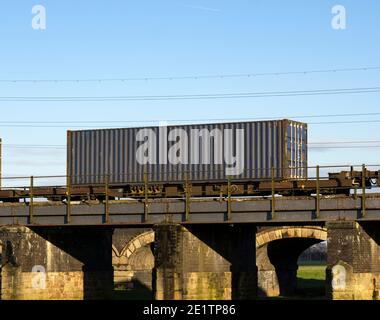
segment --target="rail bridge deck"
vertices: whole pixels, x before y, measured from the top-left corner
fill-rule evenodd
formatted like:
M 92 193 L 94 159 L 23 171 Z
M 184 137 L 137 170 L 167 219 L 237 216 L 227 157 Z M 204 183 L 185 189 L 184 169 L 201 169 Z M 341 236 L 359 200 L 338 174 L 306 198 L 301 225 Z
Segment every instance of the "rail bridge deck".
M 96 201 L 80 202 L 73 202 L 69 205 L 64 202 L 47 201 L 30 203 L 0 203 L 0 225 L 46 226 L 127 225 L 152 225 L 167 221 L 185 224 L 198 224 L 253 223 L 258 224 L 289 223 L 321 223 L 338 220 L 352 220 L 364 221 L 380 220 L 380 193 L 368 194 L 364 197 L 360 195 L 342 196 L 325 196 L 320 198 L 307 196 L 264 198 L 227 198 L 161 199 L 139 200 L 111 200 L 107 202 Z

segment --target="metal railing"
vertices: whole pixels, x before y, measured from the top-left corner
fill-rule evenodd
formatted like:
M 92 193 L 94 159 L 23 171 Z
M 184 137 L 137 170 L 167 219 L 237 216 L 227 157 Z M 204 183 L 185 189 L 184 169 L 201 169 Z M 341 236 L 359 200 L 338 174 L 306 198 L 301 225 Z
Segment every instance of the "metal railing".
M 43 188 L 56 188 L 65 194 L 56 194 L 66 199 L 66 222 L 70 224 L 72 213 L 72 199 L 77 196 L 76 191 L 83 185 L 73 182 L 81 178 L 85 179 L 99 175 L 70 176 L 61 175 L 59 176 L 5 177 L 1 177 L 0 198 L 7 196 L 3 192 L 10 191 L 20 193 L 17 197 L 25 202 L 29 207 L 29 220 L 32 225 L 34 218 L 34 208 L 39 198 L 44 198 Z M 185 221 L 189 220 L 191 203 L 193 198 L 192 187 L 201 182 L 192 179 L 192 172 L 181 172 L 182 180 L 165 181 L 150 180 L 150 172 L 137 173 L 117 175 L 119 177 L 142 177 L 139 184 L 133 179 L 127 179 L 122 183 L 118 180 L 114 181 L 115 175 L 107 174 L 101 176 L 101 183 L 89 183 L 92 188 L 101 188 L 99 194 L 103 196 L 105 223 L 110 223 L 110 207 L 111 189 L 131 183 L 140 186 L 143 194 L 142 200 L 144 203 L 144 221 L 149 222 L 149 210 L 152 197 L 151 189 L 158 184 L 169 183 L 183 186 L 183 190 L 180 194 L 185 203 Z M 368 182 L 368 172 L 380 172 L 380 165 L 362 165 L 358 166 L 346 165 L 336 165 L 332 166 L 314 166 L 300 168 L 308 172 L 305 179 L 289 179 L 285 181 L 299 181 L 303 182 L 315 181 L 315 192 L 314 196 L 316 203 L 315 208 L 315 218 L 319 220 L 321 211 L 321 201 L 323 197 L 322 183 L 330 178 L 329 173 L 346 171 L 349 179 L 355 173 L 360 173 L 360 180 L 356 174 L 356 179 L 353 183 L 353 196 L 356 200 L 361 198 L 361 216 L 365 217 L 367 212 Z M 282 179 L 276 174 L 283 169 L 273 167 L 269 169 L 265 168 L 249 170 L 257 172 L 251 174 L 254 176 L 261 172 L 270 172 L 270 175 L 256 179 L 240 179 L 231 175 L 224 180 L 207 181 L 211 184 L 223 184 L 228 188 L 220 189 L 220 198 L 227 203 L 226 219 L 231 222 L 233 211 L 233 203 L 236 199 L 234 192 L 234 186 L 245 181 L 249 183 L 266 182 L 270 185 L 270 192 L 269 196 L 271 203 L 271 219 L 276 219 L 276 202 L 279 196 L 277 184 Z M 295 192 L 304 190 L 293 186 L 291 191 Z M 23 185 L 17 182 L 26 180 L 30 181 Z M 378 189 L 377 180 L 373 185 L 373 189 Z M 46 198 L 54 196 L 46 193 Z M 7 183 L 17 181 L 15 185 Z M 66 181 L 61 184 L 56 182 L 60 181 Z M 339 185 L 335 188 L 339 191 Z

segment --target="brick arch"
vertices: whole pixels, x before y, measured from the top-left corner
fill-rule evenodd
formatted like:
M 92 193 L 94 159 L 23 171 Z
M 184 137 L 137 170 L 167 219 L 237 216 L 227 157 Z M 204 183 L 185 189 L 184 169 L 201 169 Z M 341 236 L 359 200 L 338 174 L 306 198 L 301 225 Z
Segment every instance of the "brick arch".
M 112 252 L 114 257 L 120 258 L 121 256 L 118 250 L 115 245 L 112 245 Z
M 322 227 L 312 226 L 305 226 L 301 227 L 281 227 L 266 229 L 256 234 L 256 248 L 262 247 L 273 241 L 281 240 L 282 239 L 300 238 L 317 239 L 315 240 L 326 241 L 327 239 L 327 229 Z
M 154 242 L 155 238 L 155 235 L 154 231 L 148 231 L 137 236 L 130 240 L 123 249 L 122 249 L 120 253 L 114 245 L 113 246 L 113 253 L 115 256 L 119 258 L 124 257 L 128 258 L 132 256 L 137 250 L 148 245 L 149 245 Z
M 120 252 L 114 245 L 113 248 L 114 281 L 116 286 L 125 287 L 130 289 L 141 288 L 152 290 L 152 283 L 153 275 L 152 271 L 154 267 L 154 257 L 150 245 L 154 242 L 155 238 L 154 231 L 149 231 L 138 235 L 131 239 Z

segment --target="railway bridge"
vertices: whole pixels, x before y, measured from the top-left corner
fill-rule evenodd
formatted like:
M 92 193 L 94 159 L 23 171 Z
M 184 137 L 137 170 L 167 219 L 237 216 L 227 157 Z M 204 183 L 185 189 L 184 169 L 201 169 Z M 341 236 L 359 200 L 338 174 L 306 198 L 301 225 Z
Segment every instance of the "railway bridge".
M 380 194 L 364 194 L 317 196 L 248 197 L 118 200 L 101 201 L 93 200 L 77 202 L 34 201 L 0 204 L 1 299 L 96 299 L 111 298 L 115 282 L 137 282 L 150 291 L 155 299 L 253 299 L 261 295 L 285 295 L 293 290 L 297 256 L 306 248 L 321 241 L 328 240 L 327 297 L 331 299 L 375 299 L 379 298 L 380 266 Z

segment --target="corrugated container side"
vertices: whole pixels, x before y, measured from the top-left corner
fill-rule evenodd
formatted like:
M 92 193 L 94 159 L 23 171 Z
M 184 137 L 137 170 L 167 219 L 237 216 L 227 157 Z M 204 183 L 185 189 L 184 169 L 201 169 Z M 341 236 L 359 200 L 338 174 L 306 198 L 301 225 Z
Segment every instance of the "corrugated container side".
M 284 175 L 284 177 L 292 179 L 299 179 L 307 177 L 308 153 L 307 143 L 308 144 L 307 124 L 291 121 L 287 121 L 286 126 L 286 139 L 287 143 L 286 148 L 286 157 L 285 155 L 286 163 L 282 166 L 285 168 L 289 168 Z
M 166 133 L 161 127 L 135 128 L 74 131 L 68 132 L 68 145 L 67 170 L 73 184 L 103 184 L 107 174 L 111 184 L 143 183 L 145 173 L 151 182 L 182 182 L 187 178 L 192 181 L 218 181 L 227 179 L 226 170 L 226 164 L 215 164 L 216 156 L 214 149 L 217 138 L 210 139 L 210 156 L 211 164 L 195 163 L 191 162 L 192 151 L 194 150 L 196 141 L 190 138 L 193 130 L 204 130 L 207 134 L 215 133 L 218 138 L 218 132 L 224 133 L 232 129 L 233 137 L 233 155 L 235 155 L 236 147 L 237 130 L 240 129 L 244 131 L 243 159 L 244 171 L 241 175 L 233 176 L 232 179 L 254 180 L 271 178 L 271 167 L 275 169 L 275 179 L 299 179 L 307 176 L 307 124 L 286 120 L 274 121 L 209 124 L 179 126 L 169 126 Z M 188 138 L 188 149 L 189 163 L 179 164 L 161 163 L 159 153 L 161 149 L 168 154 L 168 150 L 174 146 L 177 141 L 168 142 L 168 133 L 175 129 L 181 129 L 185 131 Z M 156 142 L 156 164 L 141 165 L 137 162 L 136 153 L 139 147 L 143 142 L 136 141 L 136 134 L 143 129 L 150 129 L 157 138 L 161 135 L 166 139 Z M 203 139 L 199 141 L 200 156 L 203 157 L 202 148 Z M 223 157 L 232 155 L 225 152 L 226 145 L 223 144 Z M 227 143 L 226 136 L 222 137 L 222 142 Z

